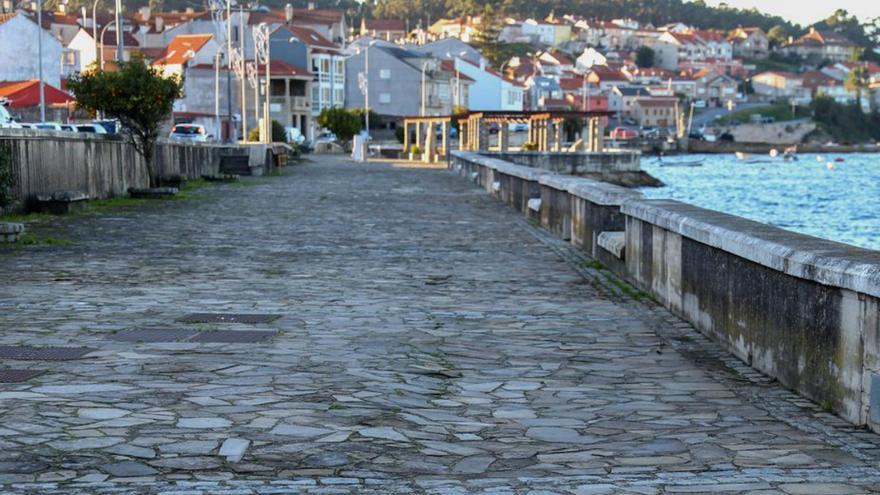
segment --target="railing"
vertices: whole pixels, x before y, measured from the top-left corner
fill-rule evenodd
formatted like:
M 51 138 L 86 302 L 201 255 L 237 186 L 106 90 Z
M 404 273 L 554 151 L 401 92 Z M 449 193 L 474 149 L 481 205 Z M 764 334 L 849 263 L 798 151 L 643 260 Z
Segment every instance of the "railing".
M 270 96 L 270 104 L 278 104 L 283 106 L 290 105 L 289 110 L 309 110 L 311 107 L 311 98 L 304 96 L 292 96 L 288 97 L 281 95 L 283 96 Z

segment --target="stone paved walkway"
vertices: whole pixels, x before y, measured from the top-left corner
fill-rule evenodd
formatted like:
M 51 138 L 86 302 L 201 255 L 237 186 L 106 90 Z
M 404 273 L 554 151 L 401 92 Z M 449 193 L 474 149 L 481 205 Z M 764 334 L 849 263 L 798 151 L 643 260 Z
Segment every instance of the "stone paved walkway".
M 600 271 L 585 268 L 578 253 L 541 232 L 464 180 L 444 171 L 356 165 L 327 157 L 289 170 L 285 176 L 204 189 L 197 200 L 167 202 L 59 221 L 37 230 L 74 243 L 0 250 L 0 344 L 89 346 L 97 350 L 74 362 L 3 361 L 0 366 L 48 371 L 24 384 L 0 384 L 0 493 L 81 494 L 128 493 L 228 494 L 271 493 L 493 493 L 565 494 L 672 493 L 838 494 L 880 492 L 879 436 L 852 428 L 747 369 L 660 308 L 623 297 Z M 111 339 L 118 332 L 138 327 L 280 331 L 269 343 L 131 343 Z M 274 313 L 284 317 L 269 324 L 186 324 L 175 321 L 190 312 Z

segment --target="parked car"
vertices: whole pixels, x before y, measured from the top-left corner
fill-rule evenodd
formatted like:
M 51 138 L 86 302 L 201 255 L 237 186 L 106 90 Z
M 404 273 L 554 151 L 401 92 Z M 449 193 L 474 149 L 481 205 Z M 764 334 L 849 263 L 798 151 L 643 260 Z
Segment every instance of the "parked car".
M 84 133 L 103 134 L 107 134 L 107 130 L 103 126 L 99 124 L 91 123 L 93 124 L 81 124 L 76 126 L 77 132 Z
M 318 134 L 315 140 L 315 144 L 327 142 L 334 142 L 338 140 L 338 138 L 336 134 L 330 131 L 323 131 Z
M 178 124 L 173 127 L 169 137 L 174 140 L 194 142 L 208 142 L 208 134 L 205 129 L 204 126 L 196 124 Z
M 707 103 L 703 100 L 695 100 L 693 103 L 694 107 L 697 108 L 705 108 L 707 107 Z
M 62 124 L 61 126 L 61 130 L 63 131 L 70 132 L 78 132 L 76 126 L 67 124 Z
M 43 130 L 49 130 L 60 131 L 64 130 L 61 124 L 59 123 L 45 122 L 41 122 L 43 123 L 38 123 L 32 124 L 32 128 Z
M 648 139 L 658 139 L 660 136 L 660 131 L 656 127 L 650 126 L 643 126 L 641 129 L 641 137 Z
M 293 127 L 286 127 L 285 130 L 286 138 L 287 142 L 292 144 L 299 145 L 303 144 L 306 139 L 302 133 L 299 128 Z
M 4 106 L 4 102 L 0 101 L 0 128 L 21 128 L 21 126 L 15 122 L 13 120 L 11 116 Z
M 638 123 L 635 119 L 631 118 L 624 118 L 622 122 L 622 123 L 626 125 L 633 126 L 637 125 Z
M 634 139 L 638 138 L 638 133 L 634 130 L 622 127 L 617 127 L 611 131 L 610 136 L 611 140 L 625 140 Z
M 529 127 L 528 123 L 522 122 L 517 122 L 509 124 L 509 128 L 510 132 L 527 132 Z

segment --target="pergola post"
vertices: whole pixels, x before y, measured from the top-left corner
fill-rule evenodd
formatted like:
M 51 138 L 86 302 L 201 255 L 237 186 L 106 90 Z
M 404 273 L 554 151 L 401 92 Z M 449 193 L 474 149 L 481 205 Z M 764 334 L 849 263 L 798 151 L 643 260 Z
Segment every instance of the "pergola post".
M 554 128 L 555 132 L 554 141 L 554 151 L 558 152 L 562 152 L 562 143 L 561 138 L 563 125 L 561 120 L 557 119 L 554 122 Z
M 508 151 L 509 147 L 509 122 L 505 121 L 499 124 L 499 151 L 504 152 Z
M 429 121 L 425 123 L 426 130 L 425 131 L 425 145 L 423 149 L 422 160 L 425 163 L 433 163 L 435 152 L 434 146 L 435 136 L 434 121 Z
M 587 151 L 591 152 L 595 152 L 597 147 L 596 134 L 596 118 L 590 117 L 588 120 L 587 145 Z
M 542 151 L 546 152 L 550 150 L 550 134 L 549 130 L 551 122 L 549 118 L 544 118 L 542 121 Z
M 595 117 L 596 123 L 595 125 L 596 129 L 596 152 L 603 152 L 605 148 L 604 123 L 602 117 Z
M 410 136 L 409 131 L 409 122 L 406 118 L 403 123 L 404 136 L 403 149 L 404 154 L 409 153 L 409 140 Z
M 489 139 L 488 130 L 484 120 L 482 116 L 478 118 L 478 122 L 477 126 L 478 130 L 477 136 L 478 140 L 478 151 L 484 151 L 488 150 Z
M 417 121 L 416 121 L 415 125 L 416 130 L 415 145 L 419 147 L 419 148 L 422 153 L 424 152 L 422 140 L 421 127 L 421 122 Z
M 448 146 L 449 124 L 451 122 L 444 120 L 441 125 L 442 135 L 442 152 L 444 156 L 448 156 Z

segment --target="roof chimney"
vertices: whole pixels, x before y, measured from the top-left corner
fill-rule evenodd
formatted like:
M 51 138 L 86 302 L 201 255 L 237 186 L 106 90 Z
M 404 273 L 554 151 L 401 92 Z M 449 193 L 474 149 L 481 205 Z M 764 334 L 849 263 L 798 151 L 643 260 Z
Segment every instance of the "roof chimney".
M 143 20 L 144 21 L 148 21 L 150 18 L 151 11 L 149 6 L 144 6 L 139 9 L 139 12 Z
M 313 1 L 309 1 L 308 4 L 308 10 L 315 10 L 315 2 Z
M 287 23 L 289 23 L 293 20 L 294 12 L 293 6 L 289 3 L 285 5 L 285 18 Z
M 160 33 L 163 32 L 164 28 L 164 20 L 161 16 L 157 16 L 154 20 L 155 27 L 155 31 Z

